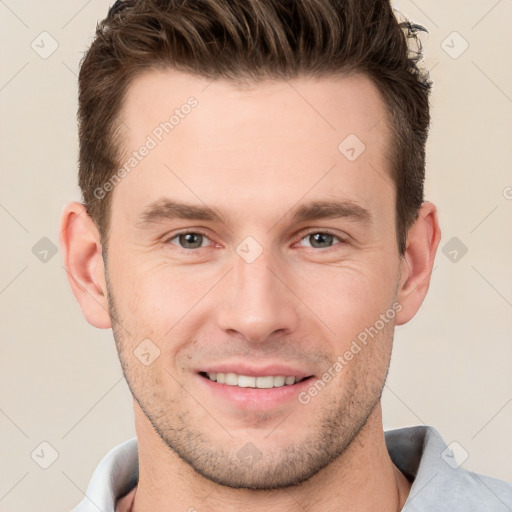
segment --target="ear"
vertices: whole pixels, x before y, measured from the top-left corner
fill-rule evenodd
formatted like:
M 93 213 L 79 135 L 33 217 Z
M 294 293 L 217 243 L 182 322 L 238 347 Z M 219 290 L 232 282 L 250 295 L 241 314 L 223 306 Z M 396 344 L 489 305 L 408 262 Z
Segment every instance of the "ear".
M 88 214 L 83 203 L 73 202 L 65 206 L 61 214 L 60 227 L 60 242 L 64 260 L 65 269 L 73 292 L 80 305 L 83 315 L 90 324 L 98 328 L 111 328 L 111 323 L 108 305 L 105 271 L 99 232 L 94 222 Z
M 422 205 L 417 219 L 408 232 L 405 252 L 400 263 L 401 272 L 400 287 L 398 291 L 398 300 L 402 307 L 396 318 L 396 325 L 404 324 L 414 317 L 422 303 L 428 291 L 434 260 L 441 236 L 436 207 L 426 200 Z

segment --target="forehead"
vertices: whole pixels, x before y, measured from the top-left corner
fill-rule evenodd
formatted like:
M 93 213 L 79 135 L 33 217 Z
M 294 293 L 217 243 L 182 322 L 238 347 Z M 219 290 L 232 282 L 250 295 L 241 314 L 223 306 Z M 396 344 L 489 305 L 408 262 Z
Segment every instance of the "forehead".
M 212 80 L 168 69 L 149 71 L 136 78 L 128 89 L 120 116 L 125 137 L 131 139 L 142 134 L 137 130 L 139 126 L 147 131 L 150 125 L 154 127 L 166 120 L 192 97 L 196 99 L 201 111 L 200 123 L 195 123 L 193 118 L 174 131 L 173 136 L 177 139 L 187 135 L 186 126 L 195 130 L 201 126 L 208 130 L 208 135 L 213 136 L 209 122 L 215 126 L 217 134 L 222 135 L 223 130 L 244 124 L 244 131 L 238 132 L 240 136 L 258 132 L 262 127 L 269 137 L 284 135 L 283 128 L 289 128 L 289 121 L 302 121 L 296 128 L 302 128 L 306 135 L 314 131 L 323 134 L 331 133 L 336 139 L 349 128 L 367 140 L 375 138 L 368 133 L 380 120 L 382 131 L 386 128 L 384 103 L 378 90 L 370 78 L 362 74 L 316 77 L 305 77 L 288 80 L 271 79 L 254 82 L 237 82 L 220 79 Z M 317 137 L 311 140 L 312 144 L 319 141 Z M 252 128 L 247 124 L 249 114 Z
M 378 209 L 378 196 L 393 196 L 394 190 L 383 191 L 383 186 L 390 188 L 388 153 L 389 139 L 384 103 L 372 80 L 363 75 L 317 78 L 307 77 L 290 80 L 271 80 L 243 85 L 224 80 L 210 80 L 172 70 L 148 72 L 137 78 L 129 88 L 120 117 L 125 150 L 119 165 L 124 165 L 130 174 L 114 188 L 114 198 L 119 195 L 134 208 L 140 208 L 162 195 L 177 195 L 190 202 L 200 200 L 220 209 L 242 210 L 253 206 L 261 212 L 267 199 L 270 208 L 274 206 L 278 195 L 280 203 L 290 206 L 307 195 L 313 200 L 315 195 L 335 197 L 344 196 L 368 206 L 373 202 Z M 131 160 L 132 166 L 125 165 Z

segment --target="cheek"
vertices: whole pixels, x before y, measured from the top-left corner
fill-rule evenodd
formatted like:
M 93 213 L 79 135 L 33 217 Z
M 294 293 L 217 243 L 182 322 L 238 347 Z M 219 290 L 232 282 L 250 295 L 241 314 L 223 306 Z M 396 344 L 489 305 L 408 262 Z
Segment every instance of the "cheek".
M 365 328 L 373 325 L 380 315 L 385 313 L 392 305 L 395 295 L 396 281 L 389 269 L 385 273 L 377 264 L 365 263 L 348 263 L 338 267 L 317 265 L 314 269 L 304 269 L 300 276 L 300 293 L 297 294 L 326 325 L 334 332 L 337 339 L 346 341 L 350 340 Z
M 161 345 L 163 340 L 172 338 L 175 346 L 181 333 L 187 324 L 187 318 L 191 318 L 201 309 L 197 307 L 201 300 L 215 284 L 218 279 L 217 273 L 213 269 L 208 272 L 202 272 L 198 269 L 181 267 L 175 268 L 165 260 L 155 263 L 138 262 L 132 265 L 125 261 L 116 267 L 116 283 L 114 288 L 119 314 L 126 326 L 134 343 L 136 339 L 151 338 Z
M 109 272 L 113 289 L 118 303 L 122 308 L 122 312 L 128 315 L 127 321 L 136 321 L 154 317 L 156 313 L 163 313 L 166 309 L 172 312 L 173 308 L 167 308 L 165 303 L 169 301 L 178 291 L 178 287 L 181 280 L 178 272 L 160 251 L 157 242 L 145 245 L 129 239 L 131 235 L 119 219 L 116 226 L 112 228 L 111 240 L 109 252 Z M 126 225 L 134 221 L 127 218 Z M 185 286 L 181 286 L 181 290 L 186 290 Z M 114 215 L 111 223 L 114 225 Z

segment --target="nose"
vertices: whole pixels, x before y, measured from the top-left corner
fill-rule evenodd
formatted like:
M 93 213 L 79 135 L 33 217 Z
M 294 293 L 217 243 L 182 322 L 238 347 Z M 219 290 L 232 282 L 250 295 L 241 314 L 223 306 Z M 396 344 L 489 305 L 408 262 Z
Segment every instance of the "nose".
M 232 336 L 237 336 L 255 343 L 266 342 L 271 335 L 282 334 L 289 334 L 296 329 L 298 322 L 297 310 L 299 306 L 298 301 L 287 282 L 287 272 L 268 251 L 264 251 L 257 259 L 249 263 L 234 253 L 234 265 L 229 278 L 223 285 L 226 299 L 219 309 L 219 327 Z

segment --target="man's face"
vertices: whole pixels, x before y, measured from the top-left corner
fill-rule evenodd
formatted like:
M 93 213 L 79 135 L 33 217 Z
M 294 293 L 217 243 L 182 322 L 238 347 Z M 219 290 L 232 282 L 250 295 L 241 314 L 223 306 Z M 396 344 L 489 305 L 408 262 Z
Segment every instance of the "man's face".
M 140 410 L 166 444 L 203 476 L 232 487 L 266 488 L 284 486 L 304 481 L 338 457 L 356 436 L 379 401 L 390 358 L 400 265 L 395 229 L 395 191 L 391 183 L 387 154 L 389 143 L 384 104 L 374 85 L 364 76 L 267 82 L 244 88 L 222 81 L 209 82 L 174 71 L 148 73 L 138 78 L 129 89 L 122 117 L 126 149 L 121 166 L 143 145 L 151 147 L 113 191 L 108 261 L 109 298 L 115 338 L 125 375 Z M 238 386 L 209 380 L 207 372 L 244 375 L 250 378 L 223 377 Z M 165 201 L 201 208 L 202 214 L 189 219 L 190 210 L 175 206 L 162 207 Z M 179 120 L 166 134 L 160 123 L 167 121 L 177 108 Z M 306 378 L 300 382 L 281 386 L 283 377 Z M 198 103 L 191 108 L 181 108 L 191 96 Z M 275 387 L 257 390 L 256 384 Z M 343 355 L 352 350 L 351 360 Z

